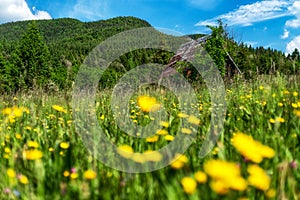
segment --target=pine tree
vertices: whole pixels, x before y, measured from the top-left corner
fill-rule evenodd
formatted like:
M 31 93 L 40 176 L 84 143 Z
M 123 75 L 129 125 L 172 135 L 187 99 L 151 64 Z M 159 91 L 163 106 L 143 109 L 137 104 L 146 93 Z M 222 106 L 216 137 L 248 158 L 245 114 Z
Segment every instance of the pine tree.
M 35 21 L 33 21 L 29 24 L 28 29 L 21 39 L 20 44 L 18 50 L 18 55 L 20 59 L 19 67 L 21 68 L 20 73 L 21 71 L 21 77 L 23 77 L 23 81 L 25 85 L 25 87 L 30 88 L 38 86 L 39 87 L 44 87 L 51 75 L 50 56 L 50 52 L 39 31 L 37 25 Z
M 211 32 L 212 30 L 211 36 L 207 41 L 205 45 L 205 49 L 211 57 L 215 63 L 221 73 L 222 76 L 225 76 L 226 70 L 225 66 L 226 62 L 226 53 L 224 49 L 225 35 L 225 30 L 223 24 L 221 20 L 218 20 L 219 24 L 218 27 L 210 26 L 207 27 L 211 29 Z

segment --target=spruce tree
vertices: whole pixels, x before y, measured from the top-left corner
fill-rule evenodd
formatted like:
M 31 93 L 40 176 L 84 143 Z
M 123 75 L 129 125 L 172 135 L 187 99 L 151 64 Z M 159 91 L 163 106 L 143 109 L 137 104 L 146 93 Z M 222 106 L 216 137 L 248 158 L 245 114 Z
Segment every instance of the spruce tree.
M 27 88 L 40 87 L 44 87 L 51 75 L 50 56 L 50 52 L 39 31 L 37 26 L 36 21 L 32 21 L 29 25 L 27 30 L 21 39 L 18 51 L 19 56 L 20 60 L 19 67 L 21 68 L 20 72 L 23 79 L 22 83 L 23 82 Z

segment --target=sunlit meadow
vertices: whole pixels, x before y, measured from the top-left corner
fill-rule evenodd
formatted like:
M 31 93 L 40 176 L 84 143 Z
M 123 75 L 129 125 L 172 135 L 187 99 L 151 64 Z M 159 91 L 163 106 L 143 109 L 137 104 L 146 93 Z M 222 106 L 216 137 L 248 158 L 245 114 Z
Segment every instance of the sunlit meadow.
M 123 113 L 112 113 L 110 106 L 111 91 L 100 91 L 95 102 L 96 113 L 99 123 L 111 141 L 118 146 L 120 155 L 135 162 L 156 162 L 163 158 L 159 153 L 149 154 L 173 141 L 177 134 L 191 134 L 191 127 L 179 127 L 180 120 L 186 120 L 192 126 L 199 125 L 195 141 L 183 155 L 179 154 L 169 166 L 153 172 L 138 174 L 128 174 L 107 167 L 92 157 L 84 146 L 72 120 L 71 93 L 60 93 L 48 94 L 38 91 L 13 95 L 4 95 L 0 97 L 0 160 L 1 166 L 0 199 L 162 199 L 300 199 L 300 172 L 299 168 L 300 148 L 300 106 L 299 79 L 290 79 L 279 76 L 265 76 L 249 82 L 236 80 L 226 86 L 227 113 L 223 132 L 213 150 L 204 158 L 197 157 L 209 126 L 211 110 L 209 93 L 206 88 L 196 88 L 198 103 L 191 108 L 199 110 L 199 116 L 190 116 L 180 111 L 176 97 L 166 90 L 155 88 L 150 94 L 148 90 L 142 90 L 133 95 L 129 103 L 130 117 L 133 123 L 145 125 L 154 119 L 150 114 L 164 107 L 169 117 L 167 121 L 160 121 L 161 129 L 153 130 L 153 135 L 138 141 L 119 130 L 112 115 Z

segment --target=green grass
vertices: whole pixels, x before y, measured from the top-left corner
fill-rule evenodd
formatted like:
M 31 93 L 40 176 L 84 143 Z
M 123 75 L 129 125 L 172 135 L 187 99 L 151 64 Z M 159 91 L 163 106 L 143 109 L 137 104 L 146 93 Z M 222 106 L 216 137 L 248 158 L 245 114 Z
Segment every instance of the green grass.
M 275 198 L 282 199 L 300 199 L 300 174 L 299 167 L 292 167 L 292 162 L 299 164 L 300 152 L 299 144 L 300 134 L 300 118 L 299 114 L 300 110 L 299 77 L 289 81 L 286 77 L 276 76 L 264 76 L 250 82 L 238 80 L 231 84 L 226 86 L 227 113 L 223 132 L 213 150 L 203 159 L 198 157 L 199 150 L 209 126 L 211 113 L 210 108 L 210 97 L 206 88 L 196 88 L 198 102 L 189 109 L 199 109 L 200 125 L 197 132 L 196 138 L 184 155 L 189 159 L 180 169 L 174 169 L 171 165 L 156 171 L 138 174 L 131 174 L 117 171 L 106 166 L 91 156 L 83 144 L 82 140 L 73 120 L 71 104 L 71 95 L 62 93 L 48 94 L 38 91 L 8 95 L 1 95 L 0 100 L 0 111 L 14 106 L 28 108 L 29 112 L 25 112 L 20 116 L 9 122 L 9 115 L 0 112 L 0 161 L 1 165 L 0 180 L 0 199 L 150 199 L 237 199 L 242 198 L 255 199 L 267 199 L 269 189 L 276 190 Z M 245 191 L 230 190 L 225 194 L 221 195 L 213 191 L 211 187 L 211 177 L 203 184 L 198 183 L 195 191 L 191 195 L 184 192 L 181 181 L 186 176 L 194 177 L 195 172 L 204 170 L 202 165 L 210 159 L 219 159 L 237 163 L 241 170 L 241 174 L 246 180 L 248 176 L 247 167 L 254 163 L 245 160 L 230 142 L 235 132 L 243 132 L 263 144 L 272 148 L 276 153 L 273 158 L 265 158 L 259 165 L 268 175 L 271 179 L 270 187 L 266 192 L 249 185 Z M 100 91 L 96 99 L 96 114 L 100 125 L 110 140 L 118 146 L 123 145 L 130 145 L 135 152 L 142 152 L 149 149 L 156 150 L 170 143 L 163 136 L 159 136 L 157 142 L 150 143 L 143 139 L 135 139 L 119 129 L 113 118 L 114 113 L 110 110 L 111 91 Z M 165 108 L 170 126 L 166 129 L 170 135 L 177 136 L 180 119 L 176 116 L 180 111 L 176 97 L 170 92 L 161 93 L 161 90 L 155 89 L 150 92 Z M 150 115 L 139 110 L 134 99 L 140 94 L 136 93 L 132 96 L 131 113 L 132 119 L 138 123 L 145 126 L 151 122 Z M 29 141 L 35 141 L 40 145 L 36 148 L 43 153 L 42 159 L 28 160 L 24 155 L 24 151 L 35 148 L 27 146 Z M 89 180 L 84 177 L 84 172 L 90 168 L 98 174 L 95 179 Z M 67 112 L 60 112 L 52 108 L 54 104 L 64 108 Z M 17 175 L 9 177 L 6 169 L 12 169 Z M 23 184 L 20 175 L 28 177 L 28 183 Z M 69 147 L 65 149 L 61 148 L 61 143 L 68 143 Z M 284 119 L 284 122 L 272 123 L 272 120 Z M 67 177 L 66 171 L 70 173 Z

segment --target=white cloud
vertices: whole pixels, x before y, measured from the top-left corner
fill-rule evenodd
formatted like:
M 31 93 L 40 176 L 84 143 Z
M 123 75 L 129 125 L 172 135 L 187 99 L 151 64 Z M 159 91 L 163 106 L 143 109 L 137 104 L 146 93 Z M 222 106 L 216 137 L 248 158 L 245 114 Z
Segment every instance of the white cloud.
M 286 29 L 284 29 L 284 32 L 282 36 L 281 35 L 281 39 L 287 39 L 289 37 L 289 33 L 291 33 Z
M 74 18 L 78 18 L 82 20 L 96 20 L 106 18 L 108 14 L 108 1 L 104 0 L 96 0 L 98 1 L 90 0 L 77 0 L 77 2 L 74 6 L 72 10 L 70 11 L 69 16 Z
M 25 0 L 0 0 L 0 23 L 10 22 L 15 21 L 28 20 L 47 19 L 51 19 L 51 18 L 50 14 L 45 11 L 43 11 L 35 10 L 35 13 L 32 13 L 28 6 L 28 5 Z
M 228 24 L 229 26 L 233 25 L 237 25 L 248 26 L 252 25 L 253 23 L 267 20 L 274 19 L 285 16 L 290 16 L 294 14 L 290 12 L 289 8 L 292 7 L 293 3 L 292 1 L 280 0 L 262 0 L 264 1 L 259 1 L 252 4 L 244 5 L 241 6 L 237 9 L 228 13 L 218 16 L 214 18 L 198 22 L 195 26 L 217 25 L 216 24 L 217 19 L 222 19 L 224 23 Z
M 295 1 L 291 7 L 289 9 L 290 13 L 291 13 L 297 18 L 290 20 L 288 20 L 285 25 L 288 27 L 296 28 L 300 27 L 300 1 Z
M 300 50 L 300 35 L 296 37 L 291 41 L 287 44 L 286 49 L 286 54 L 291 54 L 295 49 L 296 48 Z

